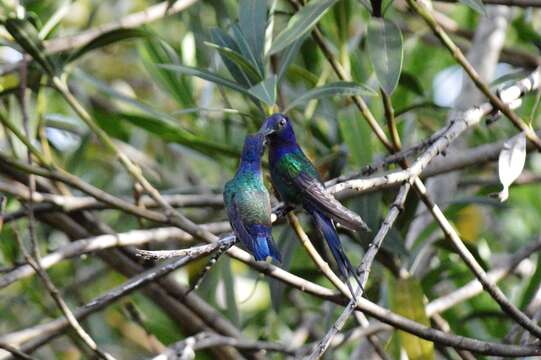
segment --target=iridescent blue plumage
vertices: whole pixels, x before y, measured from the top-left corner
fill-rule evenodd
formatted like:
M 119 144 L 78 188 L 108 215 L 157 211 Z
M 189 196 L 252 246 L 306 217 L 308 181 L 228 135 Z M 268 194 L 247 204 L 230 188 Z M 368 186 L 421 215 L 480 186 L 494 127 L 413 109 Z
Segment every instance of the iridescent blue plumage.
M 263 183 L 261 168 L 261 157 L 264 151 L 265 137 L 259 134 L 246 136 L 239 167 L 233 179 L 226 183 L 223 195 L 229 221 L 237 237 L 248 251 L 253 255 L 256 260 L 266 260 L 269 256 L 276 260 L 281 261 L 280 255 L 272 239 L 271 226 L 271 217 L 272 213 L 269 194 Z
M 297 142 L 290 120 L 282 114 L 275 114 L 267 118 L 262 126 L 260 132 L 268 136 L 270 142 L 269 149 L 269 162 L 272 182 L 284 203 L 292 205 L 300 205 L 311 214 L 318 229 L 323 235 L 336 261 L 342 277 L 346 279 L 351 275 L 359 282 L 358 278 L 352 265 L 345 254 L 336 231 L 334 220 L 350 230 L 370 230 L 359 216 L 342 205 L 330 194 L 326 190 L 315 167 L 305 155 Z

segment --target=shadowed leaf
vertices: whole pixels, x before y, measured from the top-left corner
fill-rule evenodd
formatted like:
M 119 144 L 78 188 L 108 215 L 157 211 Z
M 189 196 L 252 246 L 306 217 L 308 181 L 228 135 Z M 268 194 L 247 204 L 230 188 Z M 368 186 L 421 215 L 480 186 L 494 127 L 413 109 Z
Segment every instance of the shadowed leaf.
M 263 72 L 263 66 L 262 61 L 265 33 L 267 9 L 267 0 L 241 0 L 239 4 L 239 26 L 246 38 L 248 44 L 254 55 L 257 67 Z

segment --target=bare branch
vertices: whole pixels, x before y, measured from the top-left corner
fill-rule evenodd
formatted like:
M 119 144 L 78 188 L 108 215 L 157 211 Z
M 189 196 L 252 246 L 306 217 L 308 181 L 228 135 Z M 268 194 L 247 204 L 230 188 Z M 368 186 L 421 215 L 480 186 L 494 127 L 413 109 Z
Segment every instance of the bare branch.
M 179 241 L 184 242 L 193 241 L 193 237 L 187 233 L 177 228 L 170 227 L 145 230 L 134 230 L 124 233 L 102 235 L 90 238 L 75 241 L 45 256 L 40 259 L 40 264 L 43 269 L 47 269 L 64 260 L 84 254 L 113 247 L 134 246 L 140 245 L 151 242 Z M 14 282 L 32 275 L 34 272 L 30 265 L 22 265 L 6 273 L 0 277 L 0 289 L 6 287 Z M 222 233 L 230 230 L 229 222 L 221 222 L 219 223 L 200 225 L 206 229 L 214 233 Z

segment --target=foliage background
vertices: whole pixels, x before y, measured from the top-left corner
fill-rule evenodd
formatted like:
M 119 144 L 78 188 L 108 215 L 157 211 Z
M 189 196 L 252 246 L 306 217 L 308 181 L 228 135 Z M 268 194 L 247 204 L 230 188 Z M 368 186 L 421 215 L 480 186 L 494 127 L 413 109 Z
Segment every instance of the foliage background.
M 220 194 L 224 183 L 233 176 L 245 133 L 255 131 L 274 102 L 255 101 L 225 85 L 165 69 L 160 64 L 186 65 L 204 69 L 234 81 L 217 49 L 207 44 L 217 41 L 217 28 L 228 31 L 238 20 L 243 1 L 199 1 L 185 10 L 133 29 L 107 33 L 79 54 L 70 50 L 50 57 L 68 78 L 71 90 L 118 147 L 143 168 L 145 176 L 164 194 Z M 290 111 L 300 143 L 327 179 L 358 170 L 387 154 L 347 95 L 360 92 L 383 127 L 385 117 L 374 64 L 386 57 L 397 59 L 403 50 L 403 65 L 385 76 L 401 76 L 391 98 L 403 147 L 413 146 L 444 126 L 454 94 L 459 92 L 465 77 L 450 54 L 435 39 L 428 28 L 402 1 L 392 2 L 384 16 L 402 29 L 402 48 L 372 49 L 365 33 L 372 14 L 360 2 L 340 0 L 317 23 L 331 48 L 356 85 L 340 90 L 342 96 L 327 96 L 301 104 Z M 267 279 L 241 263 L 222 256 L 196 292 L 248 337 L 301 347 L 320 339 L 342 309 Z M 538 181 L 541 174 L 541 159 L 538 154 L 528 154 L 523 184 L 513 187 L 508 202 L 501 204 L 489 194 L 499 191 L 496 162 L 460 169 L 458 186 L 442 205 L 479 262 L 489 270 L 539 236 L 541 210 Z M 426 317 L 410 311 L 461 286 L 474 278 L 430 220 L 410 245 L 404 241 L 416 216 L 417 198 L 411 194 L 403 212 L 385 241 L 382 253 L 370 275 L 366 298 L 423 322 Z M 111 152 L 107 151 L 56 90 L 49 85 L 34 62 L 29 66 L 27 107 L 32 141 L 61 168 L 112 194 L 133 198 L 135 184 Z M 168 346 L 188 335 L 184 327 L 138 291 L 81 322 L 99 345 L 119 358 L 145 358 L 157 353 L 158 343 Z M 156 4 L 150 1 L 42 1 L 22 1 L 27 20 L 39 32 L 61 9 L 68 9 L 45 38 L 58 39 L 90 30 Z M 65 261 L 49 269 L 49 274 L 72 309 L 126 281 L 92 253 Z M 0 290 L 0 334 L 5 334 L 62 316 L 35 275 Z M 339 81 L 313 39 L 306 35 L 278 84 L 277 102 L 282 109 L 313 88 Z M 510 331 L 513 323 L 484 292 L 442 313 L 454 333 L 498 342 Z M 491 81 L 508 73 L 507 81 L 517 79 L 516 71 L 533 68 L 538 51 L 535 46 L 540 12 L 534 8 L 514 8 L 505 35 L 506 58 L 501 60 Z M 332 287 L 314 265 L 286 223 L 275 226 L 273 234 L 285 256 L 283 267 L 309 280 Z M 536 295 L 540 279 L 539 262 L 535 253 L 500 285 L 516 306 L 524 309 Z M 433 3 L 435 9 L 454 23 L 453 39 L 467 48 L 483 16 L 461 3 Z M 359 214 L 376 230 L 393 199 L 395 188 L 350 198 L 344 203 Z M 453 148 L 448 155 L 511 137 L 518 132 L 509 121 L 501 120 L 490 126 L 483 125 L 468 132 L 459 148 Z M 22 130 L 21 108 L 17 100 L 18 72 L 4 73 L 0 80 L 0 114 Z M 69 332 L 36 351 L 38 358 L 76 359 L 90 355 L 75 336 Z M 158 225 L 111 208 L 94 212 L 98 218 L 119 233 Z M 0 266 L 4 272 L 24 262 L 11 225 L 5 224 L 0 235 Z M 66 245 L 70 240 L 62 231 L 38 220 L 36 233 L 42 255 Z M 198 224 L 225 220 L 225 213 L 217 205 L 182 208 L 182 212 Z M 284 30 L 294 10 L 287 1 L 268 2 L 274 24 L 267 40 Z M 343 243 L 354 264 L 358 264 L 373 234 L 343 234 Z M 20 59 L 19 47 L 1 27 L 0 69 Z M 25 146 L 4 128 L 0 139 L 3 155 L 26 160 Z M 356 339 L 330 351 L 328 357 L 340 359 L 368 350 L 365 339 Z M 537 128 L 537 94 L 526 96 L 517 113 Z M 379 339 L 389 355 L 398 358 L 396 349 L 412 343 L 386 330 Z M 198 261 L 170 275 L 184 285 L 194 278 L 207 261 Z M 265 60 L 264 69 L 270 82 L 285 60 L 288 48 Z M 14 181 L 7 176 L 1 178 L 7 194 L 6 214 L 23 208 L 22 201 L 8 192 Z M 397 269 L 412 270 L 414 285 L 397 284 Z M 432 253 L 424 268 L 412 268 L 422 248 Z M 306 219 L 302 221 L 322 255 L 327 253 Z M 187 245 L 172 242 L 146 245 L 148 249 L 179 248 Z M 18 219 L 15 227 L 27 241 L 28 220 Z M 452 358 L 457 355 L 436 347 L 435 356 Z M 14 4 L 6 1 L 2 8 L 7 15 Z M 213 358 L 213 352 L 198 352 L 200 358 Z

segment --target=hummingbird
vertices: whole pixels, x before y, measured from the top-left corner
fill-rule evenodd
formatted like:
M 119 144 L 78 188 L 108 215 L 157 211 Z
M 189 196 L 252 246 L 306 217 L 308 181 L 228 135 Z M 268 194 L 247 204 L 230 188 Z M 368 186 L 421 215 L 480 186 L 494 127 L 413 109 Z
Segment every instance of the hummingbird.
M 350 275 L 362 286 L 354 268 L 343 250 L 336 228 L 335 223 L 351 230 L 371 231 L 359 215 L 346 208 L 327 191 L 316 168 L 306 156 L 297 142 L 290 119 L 283 114 L 277 113 L 267 118 L 259 131 L 269 139 L 269 164 L 272 183 L 278 193 L 281 200 L 285 202 L 287 206 L 302 206 L 312 217 L 316 227 L 325 239 L 337 264 L 340 274 L 346 281 L 350 290 L 354 296 L 352 288 L 348 280 Z
M 234 177 L 225 184 L 223 196 L 228 218 L 232 228 L 237 238 L 254 257 L 258 261 L 264 261 L 269 257 L 281 263 L 281 256 L 272 238 L 271 225 L 271 216 L 272 212 L 269 192 L 263 182 L 261 160 L 267 140 L 264 135 L 257 133 L 246 136 L 238 169 Z

